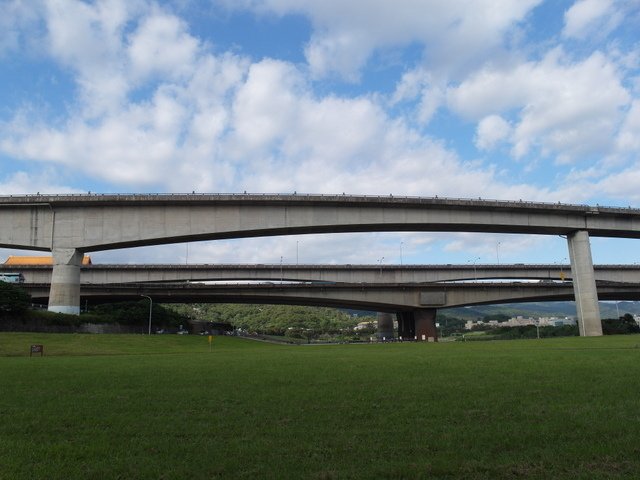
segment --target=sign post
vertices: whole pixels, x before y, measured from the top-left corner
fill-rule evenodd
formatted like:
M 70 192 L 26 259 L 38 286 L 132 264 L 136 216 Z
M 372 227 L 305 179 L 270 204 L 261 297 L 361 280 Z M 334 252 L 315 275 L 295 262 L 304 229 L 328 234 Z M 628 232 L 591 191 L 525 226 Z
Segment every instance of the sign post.
M 30 357 L 34 355 L 32 354 L 40 354 L 40 356 L 43 356 L 44 352 L 44 348 L 43 345 L 39 344 L 35 344 L 30 346 Z
M 208 336 L 209 349 L 210 353 L 212 350 L 212 346 L 213 336 L 211 335 Z

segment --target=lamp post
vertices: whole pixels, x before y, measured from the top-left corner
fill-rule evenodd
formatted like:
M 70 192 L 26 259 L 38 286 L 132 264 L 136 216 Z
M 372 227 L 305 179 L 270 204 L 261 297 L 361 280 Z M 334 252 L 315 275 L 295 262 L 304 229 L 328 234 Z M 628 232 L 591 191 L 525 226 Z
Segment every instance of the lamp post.
M 148 330 L 148 334 L 151 335 L 151 328 L 152 312 L 152 308 L 153 302 L 151 297 L 146 295 L 139 295 L 142 297 L 148 298 L 150 303 L 149 304 L 149 311 Z
M 477 270 L 476 263 L 479 259 L 480 261 L 480 257 L 477 257 L 472 260 L 469 260 L 468 263 L 469 263 L 473 262 L 474 276 L 474 281 L 477 281 Z

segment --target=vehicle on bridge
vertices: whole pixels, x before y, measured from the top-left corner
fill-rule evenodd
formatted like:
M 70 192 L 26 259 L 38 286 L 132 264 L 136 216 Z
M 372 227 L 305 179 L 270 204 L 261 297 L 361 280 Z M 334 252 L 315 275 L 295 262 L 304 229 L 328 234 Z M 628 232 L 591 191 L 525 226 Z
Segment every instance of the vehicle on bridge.
M 24 283 L 25 279 L 22 273 L 0 273 L 0 281 L 2 281 L 8 283 Z

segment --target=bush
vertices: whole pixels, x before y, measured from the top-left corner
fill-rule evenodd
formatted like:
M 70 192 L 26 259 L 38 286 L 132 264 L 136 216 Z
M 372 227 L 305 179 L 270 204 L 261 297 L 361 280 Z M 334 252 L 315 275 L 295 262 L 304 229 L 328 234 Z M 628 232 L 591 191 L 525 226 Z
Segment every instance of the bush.
M 149 318 L 149 303 L 147 299 L 135 302 L 124 302 L 99 305 L 93 308 L 92 313 L 103 319 L 98 322 L 91 321 L 91 323 L 117 323 L 121 325 L 136 326 L 144 326 L 148 324 Z M 154 328 L 175 328 L 188 323 L 188 318 L 184 315 L 175 312 L 166 308 L 162 305 L 154 303 L 152 309 L 152 323 Z
M 82 321 L 80 316 L 55 312 L 51 312 L 44 310 L 34 310 L 29 312 L 26 318 L 29 322 L 49 326 L 63 326 L 78 327 Z
M 603 319 L 602 322 L 603 334 L 607 335 L 620 334 L 640 333 L 640 326 L 635 321 L 632 315 L 627 314 L 617 319 Z
M 6 317 L 11 316 L 22 316 L 31 304 L 31 297 L 25 290 L 13 284 L 0 281 L 0 316 Z

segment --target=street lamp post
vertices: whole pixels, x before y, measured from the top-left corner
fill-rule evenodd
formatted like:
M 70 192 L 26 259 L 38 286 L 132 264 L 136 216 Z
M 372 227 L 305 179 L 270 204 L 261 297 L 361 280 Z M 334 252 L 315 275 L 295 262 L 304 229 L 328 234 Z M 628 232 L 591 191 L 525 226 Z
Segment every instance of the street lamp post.
M 152 312 L 152 308 L 153 302 L 151 297 L 146 295 L 139 295 L 141 296 L 149 299 L 149 310 L 148 329 L 148 334 L 151 335 L 151 330 Z
M 477 270 L 476 263 L 479 259 L 480 261 L 480 257 L 477 257 L 472 260 L 474 261 L 469 260 L 469 263 L 473 262 L 474 276 L 474 281 L 477 281 Z
M 380 274 L 382 277 L 382 263 L 384 259 L 384 257 L 380 257 L 382 258 L 378 259 L 380 270 Z

